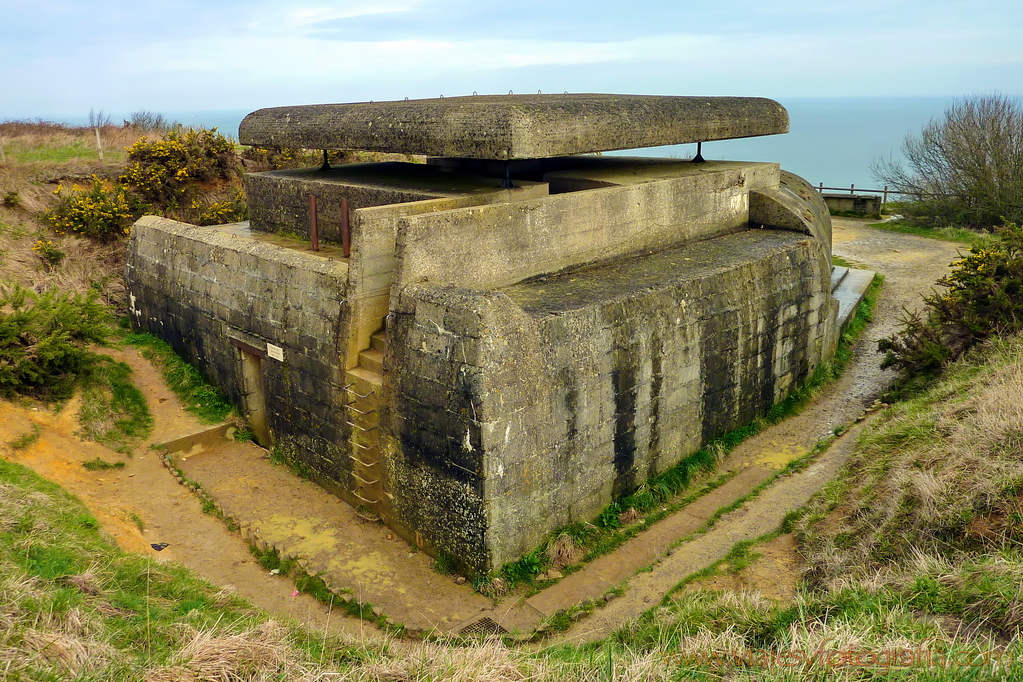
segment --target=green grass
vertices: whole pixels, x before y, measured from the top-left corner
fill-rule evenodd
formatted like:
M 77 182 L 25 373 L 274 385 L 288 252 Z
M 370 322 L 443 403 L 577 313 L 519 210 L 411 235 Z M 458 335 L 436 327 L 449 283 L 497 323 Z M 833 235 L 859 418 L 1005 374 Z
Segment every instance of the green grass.
M 891 222 L 871 223 L 870 227 L 885 231 L 918 236 L 933 239 L 963 244 L 970 246 L 978 245 L 982 247 L 990 246 L 998 241 L 996 236 L 990 233 L 955 227 L 929 228 L 915 226 L 896 221 Z
M 606 639 L 588 644 L 567 643 L 527 651 L 496 645 L 463 646 L 442 639 L 422 648 L 347 635 L 342 639 L 288 625 L 279 641 L 266 628 L 266 616 L 177 566 L 121 552 L 102 533 L 97 522 L 76 499 L 22 467 L 0 459 L 0 601 L 5 619 L 0 628 L 0 651 L 11 664 L 3 673 L 10 680 L 136 680 L 163 674 L 159 679 L 299 679 L 299 665 L 326 680 L 333 672 L 356 679 L 448 679 L 455 669 L 469 679 L 494 679 L 495 670 L 509 671 L 502 677 L 550 682 L 566 680 L 665 679 L 789 681 L 802 680 L 896 680 L 931 681 L 1019 679 L 1020 667 L 918 665 L 911 668 L 830 667 L 815 663 L 795 668 L 778 665 L 763 667 L 748 658 L 760 651 L 884 652 L 896 647 L 958 655 L 987 651 L 1023 658 L 1019 638 L 991 642 L 988 634 L 1012 625 L 1018 589 L 1017 573 L 1004 562 L 1020 560 L 1018 548 L 999 556 L 968 561 L 958 568 L 923 567 L 911 581 L 871 587 L 855 584 L 828 592 L 800 592 L 793 604 L 780 605 L 741 594 L 695 590 L 675 594 Z M 294 572 L 298 587 L 336 609 L 402 634 L 402 629 L 373 614 L 372 606 L 329 591 L 321 578 Z M 218 643 L 229 671 L 216 678 L 193 669 L 179 654 L 196 630 Z M 52 641 L 87 654 L 73 673 L 32 646 L 35 641 Z M 757 545 L 771 535 L 735 545 L 724 561 L 692 578 L 719 570 L 736 570 L 755 558 Z M 597 605 L 590 601 L 549 619 L 548 630 L 566 629 Z M 265 570 L 293 571 L 297 567 L 273 552 L 255 553 Z M 286 657 L 268 663 L 259 657 L 267 640 Z M 963 627 L 938 622 L 933 616 L 962 619 Z M 35 640 L 40 633 L 61 639 Z
M 179 398 L 187 411 L 193 414 L 204 423 L 213 424 L 222 422 L 233 413 L 233 408 L 218 390 L 208 384 L 200 372 L 180 358 L 167 343 L 148 333 L 133 333 L 125 336 L 124 342 L 140 348 L 142 354 L 161 370 L 169 386 Z
M 19 437 L 10 443 L 10 445 L 13 450 L 23 450 L 28 448 L 40 438 L 40 427 L 36 424 L 32 424 L 32 430 Z
M 192 626 L 237 631 L 263 620 L 244 601 L 224 595 L 177 564 L 166 564 L 120 551 L 99 528 L 99 524 L 76 498 L 19 465 L 0 459 L 0 509 L 5 520 L 0 526 L 0 601 L 6 618 L 0 628 L 0 647 L 6 661 L 12 653 L 16 662 L 5 669 L 5 679 L 32 680 L 66 679 L 54 657 L 40 656 L 30 645 L 35 632 L 54 631 L 63 646 L 79 647 L 103 660 L 81 661 L 82 666 L 94 668 L 88 679 L 140 680 L 139 670 L 148 664 L 165 660 L 181 643 L 181 622 L 186 613 Z M 121 652 L 111 659 L 107 646 Z M 68 616 L 78 625 L 66 626 Z
M 235 673 L 164 674 L 160 679 L 297 679 L 299 667 L 322 666 L 323 672 L 342 670 L 363 659 L 376 657 L 387 648 L 367 642 L 354 645 L 321 632 L 305 631 L 292 623 L 267 631 L 268 616 L 241 599 L 202 580 L 181 565 L 123 552 L 112 542 L 78 499 L 23 466 L 0 459 L 0 640 L 0 678 L 15 681 L 97 680 L 124 682 L 146 679 L 159 668 L 181 662 L 176 656 L 195 633 L 220 642 L 218 652 Z M 402 628 L 375 615 L 370 604 L 349 603 L 327 591 L 322 579 L 302 574 L 295 576 L 299 589 L 400 635 Z M 262 559 L 264 566 L 291 569 L 287 562 Z M 46 652 L 83 652 L 72 660 Z M 141 528 L 141 518 L 131 519 Z M 265 633 L 281 633 L 268 639 Z
M 131 445 L 148 436 L 152 431 L 154 422 L 143 394 L 131 381 L 132 369 L 125 363 L 101 355 L 83 376 L 83 402 L 79 416 L 81 427 L 80 435 L 125 454 L 131 454 Z
M 90 471 L 96 471 L 116 469 L 123 469 L 125 466 L 125 462 L 121 461 L 115 462 L 108 462 L 98 457 L 95 459 L 83 462 L 83 467 Z
M 18 163 L 49 162 L 62 163 L 78 159 L 99 160 L 99 155 L 94 143 L 80 141 L 56 146 L 41 146 L 26 148 L 7 149 L 8 158 Z M 122 162 L 127 158 L 124 150 L 116 147 L 108 149 L 104 147 L 104 162 Z

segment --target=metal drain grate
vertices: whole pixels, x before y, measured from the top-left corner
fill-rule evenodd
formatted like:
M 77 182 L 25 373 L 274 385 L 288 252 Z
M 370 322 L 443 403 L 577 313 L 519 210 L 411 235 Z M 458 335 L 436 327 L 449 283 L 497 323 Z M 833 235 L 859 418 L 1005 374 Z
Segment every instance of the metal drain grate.
M 459 634 L 466 635 L 498 635 L 505 634 L 508 632 L 489 617 L 483 617 L 478 620 L 471 623 L 461 630 Z

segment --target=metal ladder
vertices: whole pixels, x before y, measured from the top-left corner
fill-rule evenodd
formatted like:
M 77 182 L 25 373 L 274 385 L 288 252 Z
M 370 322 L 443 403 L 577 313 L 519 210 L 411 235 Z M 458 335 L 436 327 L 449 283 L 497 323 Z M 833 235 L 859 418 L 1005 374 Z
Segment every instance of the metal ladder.
M 385 481 L 386 475 L 380 443 L 379 422 L 379 411 L 382 401 L 383 359 L 386 348 L 386 330 L 382 329 L 372 336 L 371 347 L 359 352 L 359 365 L 347 371 L 348 384 L 344 386 L 345 398 L 345 419 L 350 429 L 350 453 L 354 483 L 352 494 L 357 502 L 356 513 L 362 518 L 369 521 L 378 521 L 383 518 L 393 497 L 388 491 Z

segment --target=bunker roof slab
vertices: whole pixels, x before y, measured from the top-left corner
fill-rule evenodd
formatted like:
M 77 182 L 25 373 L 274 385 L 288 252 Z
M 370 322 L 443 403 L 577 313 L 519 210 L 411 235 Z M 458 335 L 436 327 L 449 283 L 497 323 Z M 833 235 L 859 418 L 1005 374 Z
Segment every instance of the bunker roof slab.
M 596 152 L 787 133 L 790 123 L 785 108 L 771 99 L 739 97 L 691 97 L 597 94 L 538 95 L 473 96 L 402 101 L 292 106 L 262 109 L 248 115 L 241 123 L 238 140 L 245 145 L 323 149 L 343 149 L 495 160 L 544 158 Z

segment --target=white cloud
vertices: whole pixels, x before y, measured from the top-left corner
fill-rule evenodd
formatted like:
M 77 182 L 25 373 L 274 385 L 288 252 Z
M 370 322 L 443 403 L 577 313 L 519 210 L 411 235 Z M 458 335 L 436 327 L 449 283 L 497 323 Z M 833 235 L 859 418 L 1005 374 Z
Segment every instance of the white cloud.
M 935 1 L 925 13 L 907 0 L 870 0 L 867 10 L 852 11 L 851 0 L 811 7 L 793 0 L 769 0 L 748 8 L 733 0 L 689 6 L 648 4 L 631 6 L 596 0 L 589 5 L 573 0 L 546 6 L 534 0 L 500 14 L 468 0 L 222 0 L 201 11 L 168 12 L 151 5 L 123 0 L 97 0 L 96 6 L 73 5 L 75 14 L 51 25 L 23 0 L 10 0 L 23 9 L 6 15 L 12 35 L 0 44 L 0 90 L 8 95 L 0 105 L 0 116 L 29 115 L 41 101 L 55 108 L 99 106 L 133 108 L 215 109 L 271 102 L 291 103 L 448 94 L 546 90 L 642 92 L 668 94 L 753 94 L 766 96 L 963 94 L 982 90 L 1023 93 L 1023 58 L 1016 35 L 1023 12 L 1017 0 L 977 0 L 973 3 Z M 50 8 L 64 3 L 42 0 Z
M 412 79 L 418 74 L 438 73 L 454 69 L 467 72 L 518 68 L 542 65 L 573 65 L 700 57 L 711 53 L 720 42 L 715 36 L 670 35 L 615 42 L 559 42 L 539 40 L 412 40 L 369 42 L 351 42 L 290 37 L 221 37 L 216 40 L 196 39 L 149 44 L 133 52 L 132 67 L 136 72 L 211 71 L 229 74 L 247 73 L 268 78 L 315 79 L 344 73 L 349 77 L 371 79 L 399 75 Z

